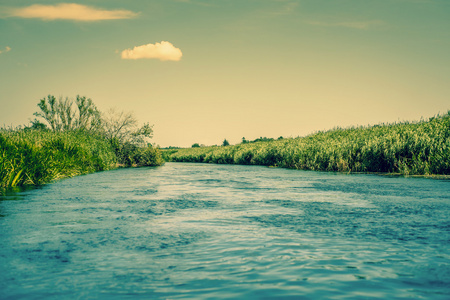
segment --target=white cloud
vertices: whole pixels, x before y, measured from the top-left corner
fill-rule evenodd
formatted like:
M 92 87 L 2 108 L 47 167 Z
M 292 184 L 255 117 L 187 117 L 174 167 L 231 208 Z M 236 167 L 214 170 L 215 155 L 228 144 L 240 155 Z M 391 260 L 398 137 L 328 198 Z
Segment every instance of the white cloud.
M 1 51 L 3 50 L 0 50 L 0 54 L 5 53 L 11 51 L 11 49 L 8 45 L 7 47 L 6 45 L 5 50 Z
M 175 47 L 169 42 L 165 41 L 161 41 L 161 43 L 149 44 L 134 47 L 133 49 L 126 49 L 121 52 L 121 59 L 158 59 L 162 61 L 178 61 L 182 58 L 182 53 L 180 49 Z
M 117 19 L 126 19 L 135 17 L 139 14 L 126 10 L 104 10 L 73 3 L 62 3 L 57 5 L 41 5 L 37 4 L 26 7 L 13 9 L 10 10 L 9 14 L 14 17 L 29 18 L 37 18 L 45 20 L 65 20 L 88 21 L 108 20 Z

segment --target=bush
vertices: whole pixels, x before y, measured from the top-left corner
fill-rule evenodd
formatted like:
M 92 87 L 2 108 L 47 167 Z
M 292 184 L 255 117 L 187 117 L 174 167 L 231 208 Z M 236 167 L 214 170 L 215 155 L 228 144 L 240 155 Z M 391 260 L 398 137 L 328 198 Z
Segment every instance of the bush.
M 158 148 L 154 148 L 151 146 L 149 146 L 145 148 L 138 148 L 133 155 L 134 164 L 139 167 L 144 166 L 157 166 L 161 165 L 165 162 L 164 161 L 162 157 L 161 152 Z

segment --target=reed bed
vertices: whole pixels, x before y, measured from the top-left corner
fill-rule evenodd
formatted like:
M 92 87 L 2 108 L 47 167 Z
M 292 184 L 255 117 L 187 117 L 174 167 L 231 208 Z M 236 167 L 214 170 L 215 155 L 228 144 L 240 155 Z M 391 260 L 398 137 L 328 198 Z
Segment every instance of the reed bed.
M 262 165 L 307 170 L 350 172 L 368 172 L 393 173 L 407 175 L 415 175 L 450 174 L 450 110 L 447 114 L 416 122 L 406 122 L 391 124 L 384 124 L 367 127 L 339 128 L 324 132 L 318 132 L 305 137 L 283 139 L 263 142 L 247 143 L 231 146 L 217 146 L 180 149 L 172 152 L 167 156 L 171 161 L 180 162 L 198 162 L 205 163 Z
M 14 130 L 0 129 L 0 177 L 1 187 L 11 187 L 27 185 L 39 185 L 55 180 L 93 172 L 112 169 L 116 167 L 117 158 L 111 146 L 104 138 L 90 134 L 86 132 L 76 131 L 53 132 L 40 130 Z

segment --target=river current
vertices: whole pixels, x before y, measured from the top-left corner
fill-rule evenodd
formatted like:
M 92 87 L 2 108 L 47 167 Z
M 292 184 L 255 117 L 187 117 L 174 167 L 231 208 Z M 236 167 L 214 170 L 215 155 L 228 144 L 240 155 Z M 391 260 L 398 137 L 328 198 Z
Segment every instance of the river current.
M 0 196 L 0 299 L 450 299 L 450 181 L 368 175 L 352 175 L 250 166 L 167 163 L 163 167 L 122 169 L 71 178 L 37 188 L 18 191 L 10 191 Z

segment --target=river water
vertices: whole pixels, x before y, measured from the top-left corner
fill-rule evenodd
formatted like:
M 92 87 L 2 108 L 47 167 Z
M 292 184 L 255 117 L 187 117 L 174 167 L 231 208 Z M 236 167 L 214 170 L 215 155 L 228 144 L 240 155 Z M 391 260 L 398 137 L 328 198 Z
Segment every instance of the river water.
M 122 169 L 71 178 L 38 188 L 5 193 L 0 198 L 0 299 L 450 299 L 450 181 L 365 175 L 353 175 L 291 170 L 253 166 L 168 163 L 164 166 L 155 168 Z

